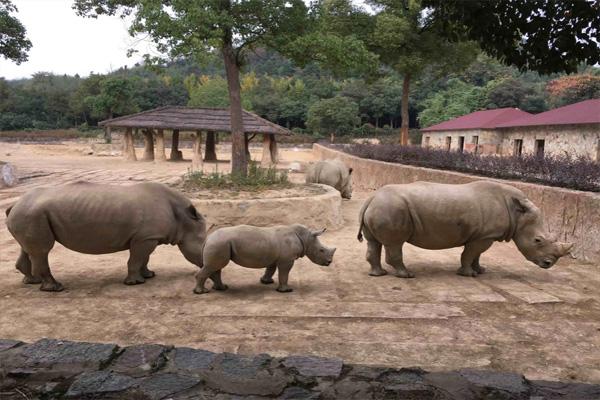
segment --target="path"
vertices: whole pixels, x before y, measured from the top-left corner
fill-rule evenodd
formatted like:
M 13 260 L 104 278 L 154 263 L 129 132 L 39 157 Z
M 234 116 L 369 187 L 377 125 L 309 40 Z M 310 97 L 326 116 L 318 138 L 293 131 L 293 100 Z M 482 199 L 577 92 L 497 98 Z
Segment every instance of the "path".
M 13 266 L 19 249 L 4 225 L 4 211 L 0 216 L 0 337 L 31 341 L 44 337 L 126 344 L 154 342 L 240 353 L 309 354 L 343 358 L 346 362 L 421 367 L 432 370 L 478 367 L 509 370 L 525 374 L 527 378 L 600 382 L 600 275 L 598 267 L 562 260 L 551 270 L 543 270 L 525 261 L 512 244 L 496 244 L 481 258 L 489 273 L 475 279 L 456 276 L 460 250 L 427 251 L 407 245 L 405 260 L 417 278 L 405 280 L 390 276 L 370 278 L 364 256 L 366 245 L 356 241 L 358 210 L 368 193 L 355 193 L 353 200 L 343 202 L 345 228 L 324 234 L 323 243 L 339 247 L 333 265 L 327 268 L 315 266 L 306 259 L 299 260 L 291 273 L 292 294 L 280 294 L 271 286 L 258 284 L 260 272 L 231 265 L 224 270 L 223 278 L 231 290 L 193 296 L 195 266 L 186 262 L 176 247 L 162 246 L 152 255 L 150 262 L 158 277 L 134 288 L 123 285 L 127 252 L 98 256 L 78 254 L 57 245 L 49 257 L 54 275 L 68 288 L 62 293 L 43 293 L 35 286 L 25 286 Z M 85 157 L 56 150 L 40 150 L 40 146 L 23 146 L 4 159 L 15 163 L 20 172 L 33 176 L 41 171 L 51 174 L 29 178 L 16 188 L 0 190 L 0 211 L 15 200 L 24 190 L 40 185 L 58 184 L 83 179 L 99 182 L 129 183 L 133 180 L 166 181 L 187 171 L 188 163 L 129 163 L 112 158 Z M 284 161 L 311 159 L 307 151 L 284 151 Z M 0 156 L 4 155 L 7 144 L 0 144 Z

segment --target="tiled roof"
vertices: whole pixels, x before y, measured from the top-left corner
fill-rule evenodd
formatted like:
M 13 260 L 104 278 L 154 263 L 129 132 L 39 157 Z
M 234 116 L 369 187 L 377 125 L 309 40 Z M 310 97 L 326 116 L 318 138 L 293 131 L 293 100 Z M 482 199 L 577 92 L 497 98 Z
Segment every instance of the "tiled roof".
M 555 109 L 545 112 L 514 120 L 508 121 L 497 126 L 499 127 L 541 126 L 548 125 L 586 124 L 600 124 L 600 99 L 591 99 Z
M 422 129 L 422 131 L 439 131 L 458 130 L 481 129 L 492 129 L 504 123 L 527 116 L 531 116 L 532 115 L 516 108 L 501 108 L 489 110 L 478 111 L 459 117 Z

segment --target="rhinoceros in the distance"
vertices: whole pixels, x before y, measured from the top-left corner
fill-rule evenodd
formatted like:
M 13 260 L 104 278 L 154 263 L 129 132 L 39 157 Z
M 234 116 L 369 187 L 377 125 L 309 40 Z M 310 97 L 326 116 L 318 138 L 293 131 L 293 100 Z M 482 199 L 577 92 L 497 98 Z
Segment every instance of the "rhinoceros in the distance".
M 317 183 L 331 186 L 338 190 L 343 198 L 350 199 L 352 195 L 352 168 L 348 168 L 342 161 L 338 159 L 326 160 L 320 161 L 308 167 L 306 172 L 305 179 L 306 183 Z
M 154 276 L 154 272 L 148 269 L 149 256 L 159 244 L 177 245 L 186 259 L 192 263 L 202 266 L 202 247 L 206 238 L 205 220 L 186 197 L 162 184 L 154 183 L 142 183 L 130 186 L 122 186 L 78 182 L 60 186 L 34 189 L 28 192 L 6 211 L 8 229 L 21 246 L 21 252 L 15 267 L 24 275 L 23 282 L 31 284 L 41 283 L 41 291 L 61 291 L 64 287 L 52 277 L 48 262 L 48 254 L 56 241 L 74 251 L 90 254 L 103 254 L 129 250 L 130 254 L 126 284 L 139 284 Z
M 327 266 L 331 264 L 336 249 L 327 247 L 321 244 L 318 237 L 326 230 L 311 231 L 305 226 L 298 224 L 267 227 L 260 227 L 244 225 L 222 228 L 211 233 L 206 240 L 203 256 L 203 266 L 196 276 L 197 284 L 193 293 L 200 294 L 210 292 L 205 287 L 205 282 L 209 278 L 213 281 L 215 290 L 225 290 L 229 287 L 221 282 L 221 270 L 228 264 L 230 260 L 239 265 L 249 268 L 267 268 L 260 282 L 264 284 L 274 283 L 272 277 L 277 269 L 279 276 L 278 292 L 290 292 L 294 290 L 288 286 L 288 275 L 296 259 L 306 256 L 313 262 L 322 265 Z
M 461 266 L 457 273 L 466 276 L 476 276 L 484 271 L 479 262 L 479 257 L 496 241 L 508 241 L 513 240 L 525 258 L 543 268 L 550 268 L 561 257 L 569 253 L 572 244 L 558 242 L 549 235 L 544 227 L 541 211 L 519 190 L 511 186 L 489 181 L 478 181 L 465 184 L 444 184 L 421 182 L 384 186 L 365 202 L 360 212 L 358 240 L 362 241 L 363 232 L 368 244 L 366 258 L 371 267 L 370 275 L 379 276 L 387 273 L 382 267 L 380 259 L 382 244 L 385 248 L 387 263 L 394 267 L 396 276 L 407 278 L 415 276 L 404 266 L 402 248 L 406 242 L 421 248 L 436 250 L 464 246 L 461 258 Z

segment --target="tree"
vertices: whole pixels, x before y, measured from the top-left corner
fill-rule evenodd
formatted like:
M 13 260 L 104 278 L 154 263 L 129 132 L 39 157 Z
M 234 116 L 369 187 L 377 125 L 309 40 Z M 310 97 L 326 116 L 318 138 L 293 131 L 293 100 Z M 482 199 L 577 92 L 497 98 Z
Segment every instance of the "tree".
M 592 65 L 600 63 L 600 0 L 478 0 L 423 0 L 423 5 L 431 9 L 431 18 L 439 22 L 436 26 L 440 33 L 456 40 L 468 39 L 477 41 L 483 50 L 507 65 L 514 65 L 523 71 L 528 70 L 544 73 L 564 72 L 569 73 L 576 72 L 581 63 Z
M 321 100 L 312 105 L 308 111 L 307 127 L 315 133 L 330 134 L 332 143 L 336 134 L 347 134 L 360 123 L 359 108 L 357 104 L 349 98 L 341 96 L 337 96 L 333 98 Z
M 420 0 L 401 1 L 389 0 L 373 0 L 369 2 L 377 8 L 378 12 L 375 17 L 375 27 L 369 42 L 369 49 L 377 54 L 383 65 L 403 75 L 402 97 L 401 104 L 402 120 L 400 142 L 404 145 L 408 144 L 409 114 L 409 100 L 411 80 L 417 77 L 427 69 L 433 69 L 440 75 L 453 71 L 458 71 L 463 69 L 474 60 L 477 54 L 477 49 L 471 42 L 461 41 L 453 43 L 437 33 L 434 28 L 437 22 L 428 13 Z
M 555 107 L 563 106 L 590 99 L 600 98 L 600 75 L 582 74 L 583 75 L 565 76 L 553 80 L 548 83 L 546 89 L 550 97 L 551 104 Z
M 28 57 L 27 53 L 30 49 L 32 45 L 30 41 L 26 36 L 26 29 L 17 18 L 10 14 L 18 11 L 10 0 L 0 0 L 0 54 L 6 59 L 13 61 L 17 64 L 27 61 Z
M 246 52 L 259 45 L 276 49 L 281 48 L 302 32 L 306 24 L 307 8 L 302 0 L 171 0 L 158 1 L 136 0 L 75 0 L 74 7 L 78 15 L 94 17 L 102 14 L 126 16 L 133 15 L 133 21 L 130 27 L 130 34 L 146 33 L 157 45 L 159 51 L 173 58 L 184 56 L 191 56 L 200 59 L 214 53 L 215 49 L 220 53 L 224 61 L 230 104 L 232 143 L 232 173 L 246 174 L 247 164 L 243 123 L 240 81 L 240 67 L 244 64 Z

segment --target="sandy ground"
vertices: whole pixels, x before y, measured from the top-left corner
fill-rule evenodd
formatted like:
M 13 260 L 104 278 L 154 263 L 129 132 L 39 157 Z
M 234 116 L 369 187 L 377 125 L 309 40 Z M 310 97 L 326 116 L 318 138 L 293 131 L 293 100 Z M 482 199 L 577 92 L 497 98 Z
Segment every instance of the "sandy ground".
M 30 341 L 46 337 L 128 344 L 154 342 L 240 353 L 309 354 L 343 357 L 347 362 L 390 365 L 395 367 L 414 366 L 435 370 L 477 367 L 520 372 L 532 379 L 571 380 L 600 383 L 600 273 L 597 265 L 585 265 L 562 259 L 552 270 L 543 270 L 525 261 L 512 244 L 496 244 L 481 258 L 489 273 L 477 278 L 455 276 L 461 249 L 427 251 L 407 245 L 404 260 L 417 277 L 408 281 L 391 276 L 368 277 L 368 266 L 364 258 L 366 244 L 356 242 L 356 215 L 368 193 L 357 192 L 352 200 L 342 202 L 346 224 L 342 229 L 324 234 L 323 242 L 339 249 L 329 268 L 318 267 L 305 259 L 298 260 L 290 275 L 294 293 L 282 294 L 258 282 L 261 272 L 232 265 L 224 268 L 223 279 L 231 289 L 199 296 L 193 294 L 195 267 L 187 262 L 174 246 L 160 246 L 152 256 L 149 264 L 158 275 L 143 285 L 131 287 L 122 284 L 126 271 L 127 252 L 97 256 L 74 253 L 57 244 L 49 257 L 54 276 L 68 288 L 62 293 L 45 293 L 21 283 L 21 275 L 13 268 L 19 248 L 4 226 L 4 209 L 25 191 L 39 185 L 52 185 L 84 179 L 99 182 L 130 183 L 143 180 L 169 182 L 187 171 L 190 162 L 164 163 L 126 162 L 118 158 L 80 155 L 84 144 L 24 145 L 0 143 L 0 159 L 14 163 L 25 178 L 19 186 L 0 191 L 0 337 Z M 281 167 L 313 159 L 309 150 L 283 149 Z M 290 174 L 293 181 L 302 181 L 302 174 Z M 253 157 L 260 158 L 259 148 L 253 150 Z M 190 159 L 190 151 L 186 149 L 183 156 Z

